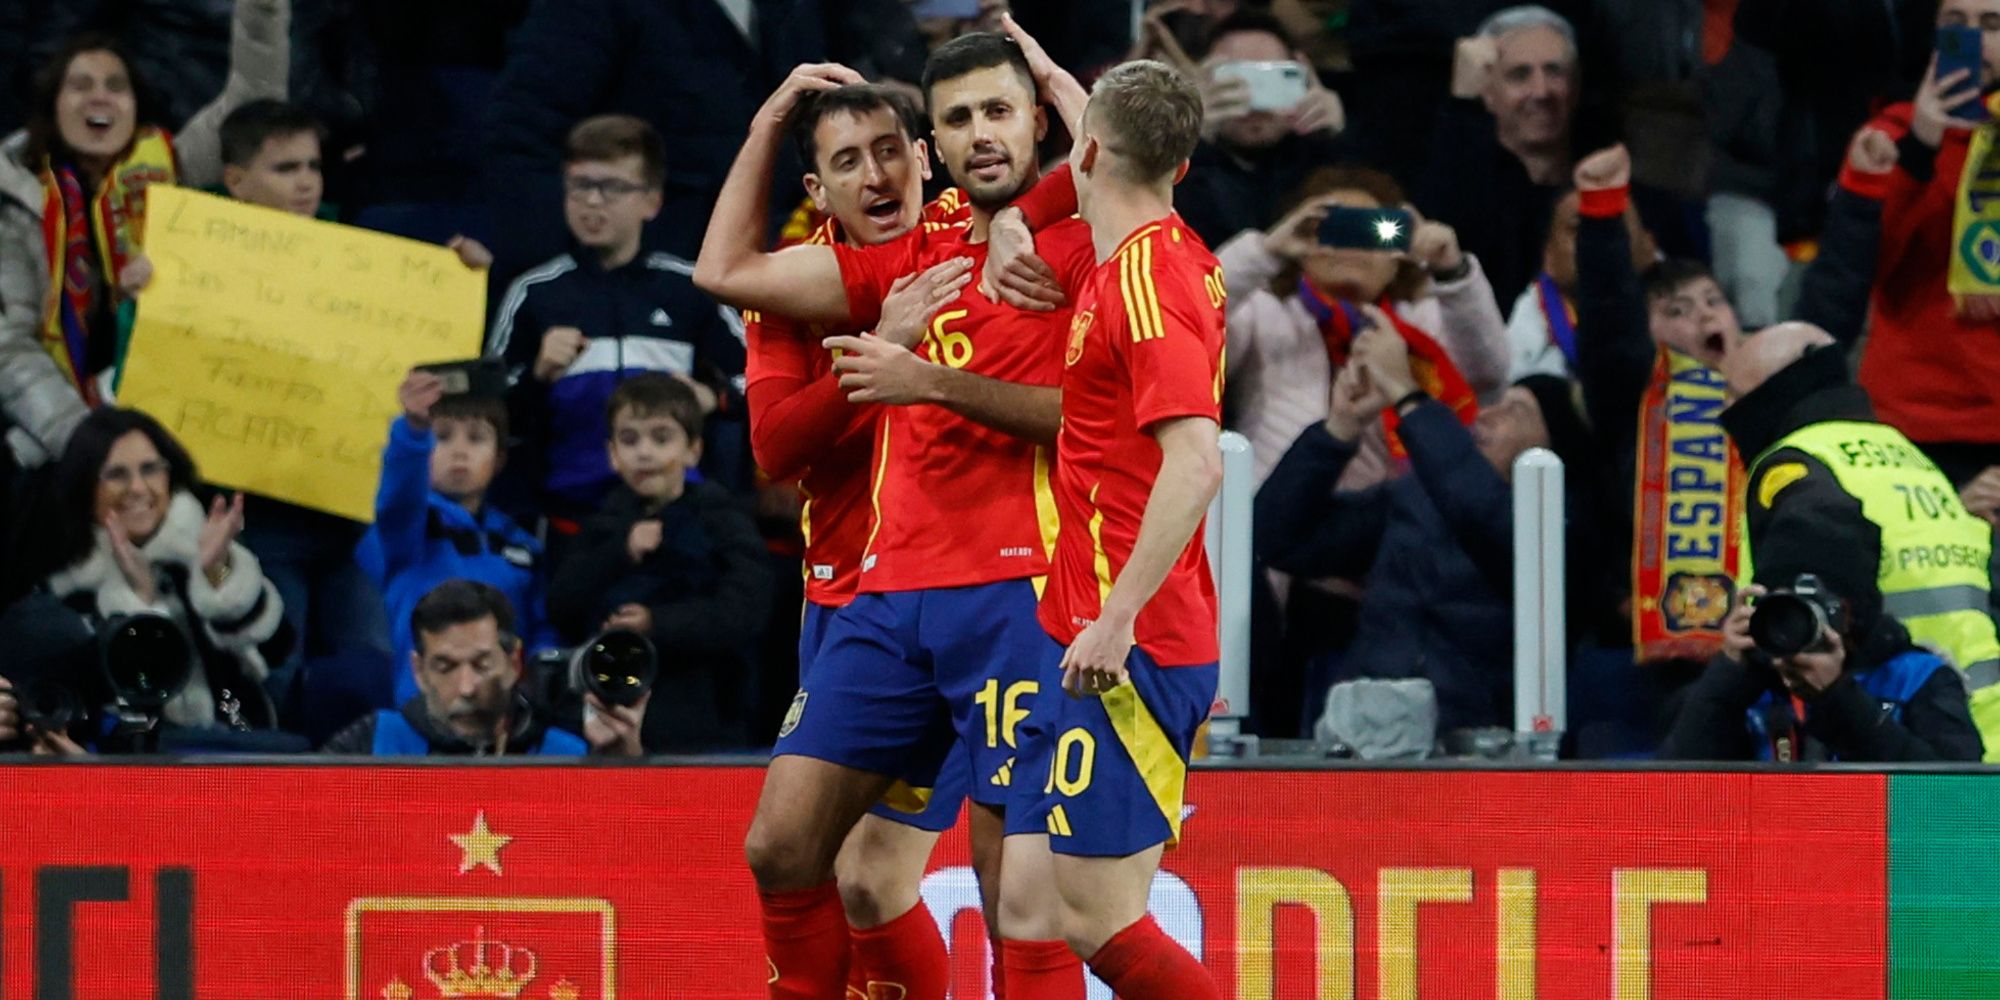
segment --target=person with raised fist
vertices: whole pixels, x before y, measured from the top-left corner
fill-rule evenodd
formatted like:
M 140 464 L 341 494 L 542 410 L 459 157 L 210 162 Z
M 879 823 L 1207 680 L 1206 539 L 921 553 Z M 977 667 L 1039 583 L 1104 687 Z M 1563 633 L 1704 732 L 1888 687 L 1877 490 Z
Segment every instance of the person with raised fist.
M 1989 466 L 2000 465 L 2000 274 L 1992 269 L 1994 238 L 1990 234 L 2000 219 L 1979 178 L 1996 167 L 1991 116 L 1978 103 L 2000 78 L 2000 0 L 1943 0 L 1936 19 L 1939 28 L 1977 28 L 1984 52 L 1976 80 L 1965 68 L 1940 73 L 1935 57 L 1912 101 L 1889 106 L 1867 126 L 1880 136 L 1860 140 L 1841 176 L 1840 188 L 1880 202 L 1881 231 L 1868 328 L 1859 374 L 1885 421 L 1907 434 L 1961 489 Z M 1896 154 L 1889 169 L 1869 171 L 1862 167 L 1891 163 L 1890 143 Z

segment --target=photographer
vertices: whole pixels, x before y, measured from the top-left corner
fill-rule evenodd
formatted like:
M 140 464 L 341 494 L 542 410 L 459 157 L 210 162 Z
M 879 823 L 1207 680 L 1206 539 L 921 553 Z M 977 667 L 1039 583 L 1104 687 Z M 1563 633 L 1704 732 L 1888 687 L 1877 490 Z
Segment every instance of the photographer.
M 1972 724 L 1962 680 L 1943 658 L 1912 643 L 1907 631 L 1891 617 L 1878 614 L 1864 633 L 1850 628 L 1848 635 L 1826 626 L 1818 643 L 1789 657 L 1774 658 L 1752 638 L 1755 600 L 1768 596 L 1764 586 L 1746 587 L 1725 624 L 1725 646 L 1691 688 L 1659 755 L 1662 759 L 1880 762 L 1977 761 L 1983 751 L 1979 733 Z M 1849 582 L 1867 592 L 1866 577 Z
M 396 711 L 380 710 L 335 735 L 322 749 L 326 753 L 358 755 L 452 755 L 643 756 L 639 736 L 650 692 L 630 707 L 609 706 L 586 694 L 582 737 L 551 723 L 525 692 L 521 642 L 514 632 L 514 613 L 503 593 L 488 585 L 465 580 L 449 580 L 418 601 L 410 617 L 415 646 L 409 661 L 420 693 Z
M 1773 690 L 1781 678 L 1792 697 L 1775 699 L 1781 712 L 1789 701 L 1804 731 L 1841 759 L 1959 759 L 1977 751 L 1978 737 L 2000 729 L 1973 721 L 2000 708 L 1989 680 L 2000 670 L 2000 646 L 1987 608 L 1992 527 L 1966 513 L 1946 478 L 1908 439 L 1875 419 L 1867 395 L 1850 381 L 1844 359 L 1828 333 L 1805 323 L 1776 325 L 1730 348 L 1722 366 L 1730 400 L 1721 424 L 1750 463 L 1746 501 L 1747 566 L 1754 563 L 1753 582 L 1769 593 L 1795 588 L 1806 574 L 1824 582 L 1824 615 L 1840 635 L 1824 649 L 1773 649 L 1776 672 L 1711 661 L 1662 752 L 1675 756 L 1708 756 L 1744 745 L 1717 746 L 1723 732 L 1735 732 L 1714 714 L 1756 699 L 1755 683 Z M 1911 730 L 1916 743 L 1881 731 L 1893 723 Z M 1925 658 L 1960 668 L 1941 675 Z M 1973 690 L 1969 718 L 1964 692 Z
M 37 529 L 24 539 L 16 571 L 41 581 L 31 596 L 35 630 L 5 630 L 14 680 L 25 682 L 27 673 L 70 683 L 92 709 L 110 702 L 115 694 L 88 674 L 90 635 L 128 616 L 159 616 L 171 622 L 175 645 L 191 652 L 185 684 L 174 688 L 160 708 L 170 746 L 288 748 L 288 740 L 268 737 L 276 716 L 262 685 L 268 664 L 285 656 L 293 637 L 282 618 L 282 602 L 254 556 L 235 539 L 243 527 L 242 498 L 203 503 L 196 497 L 197 471 L 182 446 L 153 419 L 135 410 L 108 408 L 92 411 L 71 436 L 38 511 L 29 517 Z M 24 642 L 43 642 L 46 652 L 30 651 Z

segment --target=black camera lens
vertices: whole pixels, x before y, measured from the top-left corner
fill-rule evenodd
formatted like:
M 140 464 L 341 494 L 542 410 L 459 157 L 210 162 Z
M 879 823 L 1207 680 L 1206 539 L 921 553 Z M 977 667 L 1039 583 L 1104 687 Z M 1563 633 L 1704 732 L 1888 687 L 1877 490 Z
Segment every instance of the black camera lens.
M 1819 642 L 1828 623 L 1822 608 L 1815 602 L 1792 593 L 1779 592 L 1766 596 L 1757 603 L 1748 626 L 1750 636 L 1760 650 L 1775 658 L 1791 657 L 1806 650 Z
M 129 704 L 138 707 L 158 707 L 184 688 L 191 676 L 191 654 L 186 637 L 173 621 L 163 616 L 147 614 L 130 616 L 111 623 L 102 637 L 102 662 L 107 676 L 116 693 Z
M 642 635 L 628 630 L 611 630 L 597 636 L 579 651 L 581 673 L 586 689 L 608 705 L 628 707 L 636 703 L 652 687 L 657 675 L 657 658 L 652 644 Z

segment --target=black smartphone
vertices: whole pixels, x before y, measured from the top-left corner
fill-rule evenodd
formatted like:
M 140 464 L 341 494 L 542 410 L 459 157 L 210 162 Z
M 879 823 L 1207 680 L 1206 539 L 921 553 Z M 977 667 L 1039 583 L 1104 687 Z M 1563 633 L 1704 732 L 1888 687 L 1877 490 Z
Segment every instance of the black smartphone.
M 1937 29 L 1936 60 L 1936 78 L 1941 79 L 1957 71 L 1967 71 L 1967 79 L 1951 88 L 1955 92 L 1969 85 L 1978 88 L 1982 80 L 1983 58 L 1983 31 L 1973 26 L 1945 26 Z M 1947 111 L 1952 117 L 1970 120 L 1983 121 L 1988 117 L 1982 100 L 1977 97 Z
M 484 397 L 504 397 L 508 388 L 505 362 L 495 359 L 480 359 L 419 365 L 416 370 L 438 375 L 442 381 L 446 395 L 468 395 Z
M 1317 241 L 1327 247 L 1381 251 L 1407 251 L 1412 239 L 1415 220 L 1410 212 L 1397 208 L 1366 209 L 1334 205 L 1317 229 Z

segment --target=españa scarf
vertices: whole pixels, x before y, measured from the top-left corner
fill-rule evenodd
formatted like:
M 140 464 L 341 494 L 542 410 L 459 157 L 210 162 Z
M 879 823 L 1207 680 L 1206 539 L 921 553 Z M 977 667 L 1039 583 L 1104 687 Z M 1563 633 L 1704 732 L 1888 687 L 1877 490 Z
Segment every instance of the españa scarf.
M 75 171 L 67 166 L 44 167 L 41 176 L 44 192 L 42 227 L 51 280 L 41 337 L 43 346 L 91 406 L 101 401 L 87 364 L 89 320 L 96 305 L 94 296 L 117 287 L 118 275 L 137 254 L 144 223 L 146 187 L 153 183 L 173 183 L 177 177 L 171 137 L 164 131 L 151 127 L 139 129 L 130 152 L 110 171 L 96 192 L 87 196 Z M 92 282 L 93 270 L 101 276 L 101 284 Z
M 1640 660 L 1706 659 L 1721 648 L 1723 622 L 1730 610 L 1739 560 L 1738 546 L 1745 482 L 1744 467 L 1718 420 L 1726 401 L 1723 377 L 1690 357 L 1662 348 L 1640 410 L 1635 495 L 1633 642 Z
M 1478 414 L 1477 398 L 1448 355 L 1431 336 L 1402 319 L 1386 296 L 1377 304 L 1409 346 L 1412 377 L 1425 392 L 1451 409 L 1464 425 L 1469 426 Z M 1355 305 L 1344 300 L 1329 300 L 1302 277 L 1299 282 L 1298 298 L 1305 310 L 1317 320 L 1332 369 L 1336 373 L 1347 364 L 1355 331 L 1367 325 L 1365 317 Z M 1391 454 L 1398 459 L 1408 456 L 1396 432 L 1399 420 L 1392 407 L 1383 411 L 1383 427 Z

